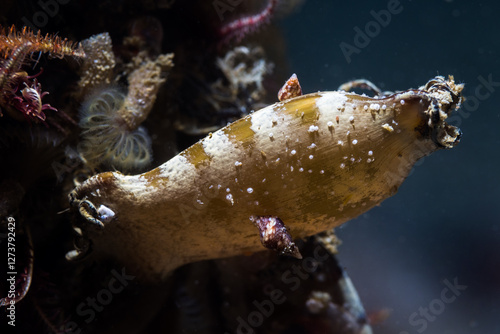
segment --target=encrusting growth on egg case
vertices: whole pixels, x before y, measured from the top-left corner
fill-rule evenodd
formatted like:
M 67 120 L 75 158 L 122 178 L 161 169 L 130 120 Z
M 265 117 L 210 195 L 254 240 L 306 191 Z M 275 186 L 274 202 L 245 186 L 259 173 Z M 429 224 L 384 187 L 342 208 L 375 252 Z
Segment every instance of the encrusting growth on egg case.
M 278 217 L 292 239 L 305 237 L 336 227 L 370 209 L 395 193 L 417 160 L 441 148 L 451 148 L 459 142 L 461 134 L 457 128 L 447 124 L 446 119 L 452 111 L 460 107 L 463 85 L 457 85 L 451 77 L 435 77 L 424 86 L 384 96 L 367 97 L 344 91 L 319 92 L 296 97 L 276 103 L 253 113 L 211 134 L 155 169 L 139 175 L 127 176 L 117 172 L 108 172 L 93 176 L 76 188 L 70 195 L 70 203 L 80 217 L 76 230 L 97 253 L 111 256 L 152 280 L 165 277 L 174 269 L 186 263 L 258 251 L 262 249 L 259 231 L 254 224 L 256 217 Z M 82 254 L 88 244 L 70 253 L 70 259 Z

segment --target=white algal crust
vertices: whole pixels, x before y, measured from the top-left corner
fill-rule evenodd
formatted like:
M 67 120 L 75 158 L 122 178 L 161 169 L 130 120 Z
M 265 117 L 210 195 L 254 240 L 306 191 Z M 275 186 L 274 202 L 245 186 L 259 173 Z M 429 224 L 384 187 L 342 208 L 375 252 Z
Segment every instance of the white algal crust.
M 316 101 L 316 106 L 322 114 L 327 114 L 337 110 L 338 107 L 344 105 L 348 98 L 348 94 L 339 92 L 323 92 L 325 93 L 320 93 L 320 97 Z

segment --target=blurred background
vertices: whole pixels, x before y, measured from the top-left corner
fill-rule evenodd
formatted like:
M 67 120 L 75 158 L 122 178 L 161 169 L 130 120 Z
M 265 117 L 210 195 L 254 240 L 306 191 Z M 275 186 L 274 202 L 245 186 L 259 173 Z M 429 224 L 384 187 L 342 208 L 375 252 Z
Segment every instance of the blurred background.
M 500 10 L 500 3 L 492 1 L 363 1 L 349 2 L 309 0 L 292 16 L 283 21 L 291 70 L 297 73 L 304 91 L 334 90 L 341 84 L 352 79 L 363 78 L 370 80 L 385 90 L 401 90 L 418 87 L 436 75 L 453 75 L 458 82 L 465 83 L 463 112 L 451 122 L 463 131 L 461 143 L 452 150 L 438 152 L 421 160 L 395 196 L 387 200 L 380 206 L 337 229 L 337 234 L 343 242 L 338 256 L 354 283 L 368 313 L 375 317 L 390 311 L 390 315 L 381 325 L 374 325 L 374 332 L 390 334 L 417 333 L 500 333 L 500 214 L 498 210 L 500 194 L 500 177 L 498 166 L 500 162 L 500 110 L 497 104 L 500 94 L 500 26 L 497 15 Z M 459 284 L 468 287 L 442 311 L 438 306 L 445 279 L 452 283 L 455 277 Z M 387 12 L 389 7 L 394 11 L 385 27 L 377 22 L 374 13 Z M 439 315 L 431 313 L 425 327 L 419 309 L 430 307 Z M 368 43 L 356 36 L 359 30 L 365 33 L 368 26 Z M 343 51 L 341 45 L 351 45 L 350 53 Z M 409 318 L 415 311 L 417 315 L 412 325 Z

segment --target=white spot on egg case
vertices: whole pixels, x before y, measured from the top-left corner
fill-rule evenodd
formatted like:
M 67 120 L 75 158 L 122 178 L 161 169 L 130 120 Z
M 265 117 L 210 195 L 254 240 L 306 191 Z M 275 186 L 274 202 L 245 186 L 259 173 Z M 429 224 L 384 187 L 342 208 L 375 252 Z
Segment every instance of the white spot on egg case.
M 114 211 L 104 205 L 100 205 L 98 209 L 97 208 L 97 213 L 99 217 L 99 220 L 103 223 L 108 223 L 112 220 L 114 219 L 115 215 Z

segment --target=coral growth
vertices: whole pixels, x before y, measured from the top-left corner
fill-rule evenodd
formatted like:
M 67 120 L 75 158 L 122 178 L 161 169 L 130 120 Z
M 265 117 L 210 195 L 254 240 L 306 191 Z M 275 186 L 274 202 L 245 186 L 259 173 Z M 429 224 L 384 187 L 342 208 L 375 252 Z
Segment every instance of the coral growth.
M 154 105 L 158 91 L 163 83 L 166 82 L 165 75 L 173 66 L 173 54 L 163 54 L 152 60 L 147 59 L 143 61 L 129 74 L 128 79 L 129 84 L 128 91 L 124 107 L 125 111 L 122 116 L 130 129 L 136 127 L 146 119 Z
M 225 80 L 219 79 L 211 85 L 212 93 L 211 100 L 215 105 L 216 109 L 228 113 L 228 110 L 235 109 L 231 114 L 240 115 L 246 115 L 252 110 L 260 108 L 264 106 L 263 101 L 266 94 L 263 83 L 266 76 L 272 73 L 274 65 L 266 59 L 263 49 L 259 47 L 238 46 L 233 49 L 228 51 L 223 58 L 217 58 L 216 63 L 217 67 L 221 70 L 224 75 Z
M 139 53 L 128 66 L 131 70 L 127 77 L 129 84 L 126 94 L 121 89 L 108 85 L 114 78 L 114 71 L 115 60 L 109 35 L 105 34 L 94 36 L 82 43 L 85 50 L 89 49 L 88 57 L 82 68 L 82 75 L 79 85 L 84 92 L 92 87 L 97 87 L 95 91 L 87 97 L 80 110 L 80 125 L 83 139 L 78 148 L 87 165 L 93 168 L 103 165 L 125 172 L 141 170 L 149 164 L 152 158 L 151 147 L 151 140 L 144 127 L 139 126 L 148 116 L 154 104 L 159 89 L 166 79 L 164 75 L 173 65 L 173 54 L 160 55 L 154 60 L 148 59 L 144 53 Z
M 224 74 L 229 83 L 229 90 L 232 97 L 237 97 L 243 91 L 249 92 L 250 98 L 257 101 L 264 93 L 263 80 L 265 75 L 272 72 L 273 65 L 268 64 L 264 58 L 263 49 L 259 47 L 254 47 L 238 46 L 232 50 L 228 51 L 224 58 L 217 58 L 217 65 Z M 213 88 L 220 90 L 224 89 L 218 89 L 222 83 L 218 81 Z
M 83 61 L 80 68 L 80 78 L 78 85 L 81 90 L 81 94 L 84 95 L 88 93 L 88 91 L 104 85 L 109 85 L 114 78 L 113 75 L 116 62 L 112 47 L 112 43 L 111 38 L 108 33 L 104 33 L 95 35 L 85 40 L 81 43 L 83 49 L 87 56 Z

